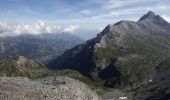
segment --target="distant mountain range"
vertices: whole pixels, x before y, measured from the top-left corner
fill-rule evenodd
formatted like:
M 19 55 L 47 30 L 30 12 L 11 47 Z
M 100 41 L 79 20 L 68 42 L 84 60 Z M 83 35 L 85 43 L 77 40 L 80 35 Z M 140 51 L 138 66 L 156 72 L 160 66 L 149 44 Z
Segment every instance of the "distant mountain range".
M 63 33 L 58 34 L 52 33 L 54 34 L 48 34 L 34 35 L 30 35 L 26 34 L 17 36 L 5 37 L 0 37 L 0 58 L 8 58 L 18 56 L 24 56 L 30 59 L 32 59 L 41 62 L 46 62 L 54 57 L 56 57 L 61 54 L 66 50 L 71 48 L 74 46 L 83 42 L 84 41 L 80 38 L 71 34 Z
M 141 87 L 144 91 L 145 95 L 141 97 L 140 93 L 137 97 L 143 98 L 142 100 L 149 98 L 156 99 L 165 98 L 170 92 L 170 86 L 168 85 L 170 82 L 168 77 L 170 72 L 169 68 L 170 46 L 170 24 L 158 15 L 156 15 L 150 11 L 136 22 L 132 21 L 121 21 L 113 25 L 108 25 L 102 32 L 97 35 L 97 37 L 87 41 L 85 43 L 78 45 L 71 49 L 66 51 L 60 56 L 55 59 L 48 64 L 49 68 L 60 69 L 73 69 L 78 71 L 90 78 L 97 81 L 101 82 L 104 86 L 111 87 L 129 87 L 137 89 Z M 161 87 L 160 84 L 165 84 Z M 161 90 L 165 90 L 162 93 Z M 159 96 L 157 97 L 153 95 Z

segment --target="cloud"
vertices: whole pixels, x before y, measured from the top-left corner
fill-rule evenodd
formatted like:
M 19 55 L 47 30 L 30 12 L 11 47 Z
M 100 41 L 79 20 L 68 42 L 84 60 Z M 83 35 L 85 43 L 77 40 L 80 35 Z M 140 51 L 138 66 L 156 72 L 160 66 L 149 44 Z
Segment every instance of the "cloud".
M 149 4 L 146 3 L 142 1 L 136 0 L 109 0 L 104 3 L 103 1 L 103 7 L 101 11 L 96 14 L 86 18 L 83 18 L 87 21 L 105 21 L 112 21 L 127 20 L 131 20 L 135 21 L 139 19 L 139 17 L 140 17 L 144 14 L 151 10 L 152 11 L 153 11 L 157 14 L 163 15 L 162 14 L 166 13 L 167 10 L 168 12 L 170 8 L 168 4 L 158 2 L 148 1 Z M 137 5 L 140 4 L 142 5 Z M 154 4 L 151 4 L 152 3 Z
M 170 22 L 170 16 L 164 15 L 161 16 L 167 21 Z
M 85 10 L 80 11 L 81 14 L 87 15 L 91 14 L 92 11 L 87 9 Z
M 97 31 L 100 32 L 105 28 L 104 26 L 100 26 Z
M 124 6 L 133 4 L 142 2 L 144 1 L 138 0 L 109 0 L 103 3 L 104 5 L 104 9 L 110 9 L 119 8 L 123 8 Z
M 135 21 L 144 14 L 151 10 L 155 12 L 156 14 L 160 14 L 161 15 L 167 13 L 165 14 L 169 14 L 169 8 L 170 10 L 169 4 L 170 2 L 167 0 L 166 0 L 163 2 L 162 2 L 158 0 L 140 1 L 142 0 L 99 0 L 90 0 L 88 1 L 94 3 L 98 4 L 98 8 L 92 10 L 95 10 L 95 13 L 89 15 L 92 15 L 85 18 L 83 18 L 87 21 L 97 21 L 95 22 L 102 21 L 111 21 L 116 20 L 114 21 L 125 20 L 131 20 Z
M 72 33 L 77 29 L 80 27 L 77 25 L 70 25 L 63 27 L 55 25 L 48 25 L 43 21 L 37 21 L 36 23 L 30 24 L 13 23 L 1 22 L 0 23 L 0 35 L 1 37 L 10 36 L 15 36 L 23 34 L 27 34 L 38 35 L 44 33 L 59 33 L 63 32 Z
M 71 25 L 67 27 L 63 30 L 63 32 L 72 33 L 76 31 L 79 27 L 79 25 Z

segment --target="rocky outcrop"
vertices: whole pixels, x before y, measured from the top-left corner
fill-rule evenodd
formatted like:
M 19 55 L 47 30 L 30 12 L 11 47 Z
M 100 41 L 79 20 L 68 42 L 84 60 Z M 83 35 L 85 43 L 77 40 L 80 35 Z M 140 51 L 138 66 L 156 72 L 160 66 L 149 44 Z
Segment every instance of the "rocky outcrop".
M 76 80 L 72 79 L 68 77 L 64 77 L 60 76 L 62 77 L 52 77 L 44 78 L 36 80 L 31 80 L 26 78 L 20 77 L 0 77 L 0 99 L 3 100 L 99 100 L 99 98 L 96 93 L 92 92 L 86 85 Z
M 22 56 L 17 56 L 17 57 L 10 59 L 4 59 L 0 60 L 0 76 L 13 76 L 17 77 L 18 76 L 22 76 L 32 78 L 38 78 L 48 76 L 49 72 L 48 70 L 44 65 L 34 61 L 26 58 Z

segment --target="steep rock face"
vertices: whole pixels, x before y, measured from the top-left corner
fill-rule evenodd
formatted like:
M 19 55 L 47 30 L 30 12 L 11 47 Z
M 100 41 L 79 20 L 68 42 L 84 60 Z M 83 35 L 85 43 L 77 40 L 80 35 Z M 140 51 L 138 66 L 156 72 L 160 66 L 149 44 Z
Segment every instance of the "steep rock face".
M 157 65 L 161 62 L 166 59 L 170 56 L 170 50 L 169 52 L 170 46 L 170 24 L 163 19 L 159 15 L 155 15 L 153 12 L 149 12 L 141 18 L 138 22 L 128 21 L 121 21 L 113 25 L 108 25 L 101 33 L 97 35 L 97 37 L 84 43 L 73 48 L 67 51 L 62 55 L 47 65 L 51 68 L 59 68 L 63 69 L 68 68 L 80 71 L 83 74 L 92 78 L 96 80 L 100 79 L 105 81 L 104 85 L 113 87 L 122 86 L 135 86 L 142 82 L 144 84 L 149 82 L 148 78 L 152 70 L 154 70 Z
M 65 50 L 69 49 L 78 44 L 83 42 L 83 40 L 73 35 L 65 33 L 62 33 L 58 34 L 54 33 L 52 34 L 48 34 L 34 35 L 30 35 L 26 34 L 17 36 L 5 37 L 0 37 L 0 57 L 1 59 L 6 58 L 8 58 L 20 55 L 27 57 L 27 58 L 35 60 L 39 62 L 46 62 L 54 57 L 58 56 L 64 52 Z
M 99 100 L 99 98 L 96 93 L 92 92 L 86 85 L 76 80 L 66 77 L 59 76 L 57 77 L 51 77 L 39 79 L 35 81 L 26 78 L 20 77 L 0 77 L 0 99 L 3 100 Z

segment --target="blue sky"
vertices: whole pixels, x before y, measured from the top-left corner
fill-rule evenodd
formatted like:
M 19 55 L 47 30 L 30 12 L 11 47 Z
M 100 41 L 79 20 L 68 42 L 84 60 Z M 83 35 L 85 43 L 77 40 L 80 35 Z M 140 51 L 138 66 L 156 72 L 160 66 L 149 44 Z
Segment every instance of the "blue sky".
M 33 23 L 39 21 L 49 24 L 57 25 L 63 27 L 69 27 L 75 25 L 73 28 L 75 29 L 79 28 L 81 30 L 100 30 L 105 26 L 108 24 L 113 24 L 118 21 L 123 20 L 131 20 L 135 21 L 137 20 L 144 14 L 150 10 L 154 11 L 155 13 L 160 15 L 168 21 L 170 22 L 170 0 L 0 0 L 0 22 L 17 23 L 25 23 L 23 24 L 30 23 L 28 24 Z

